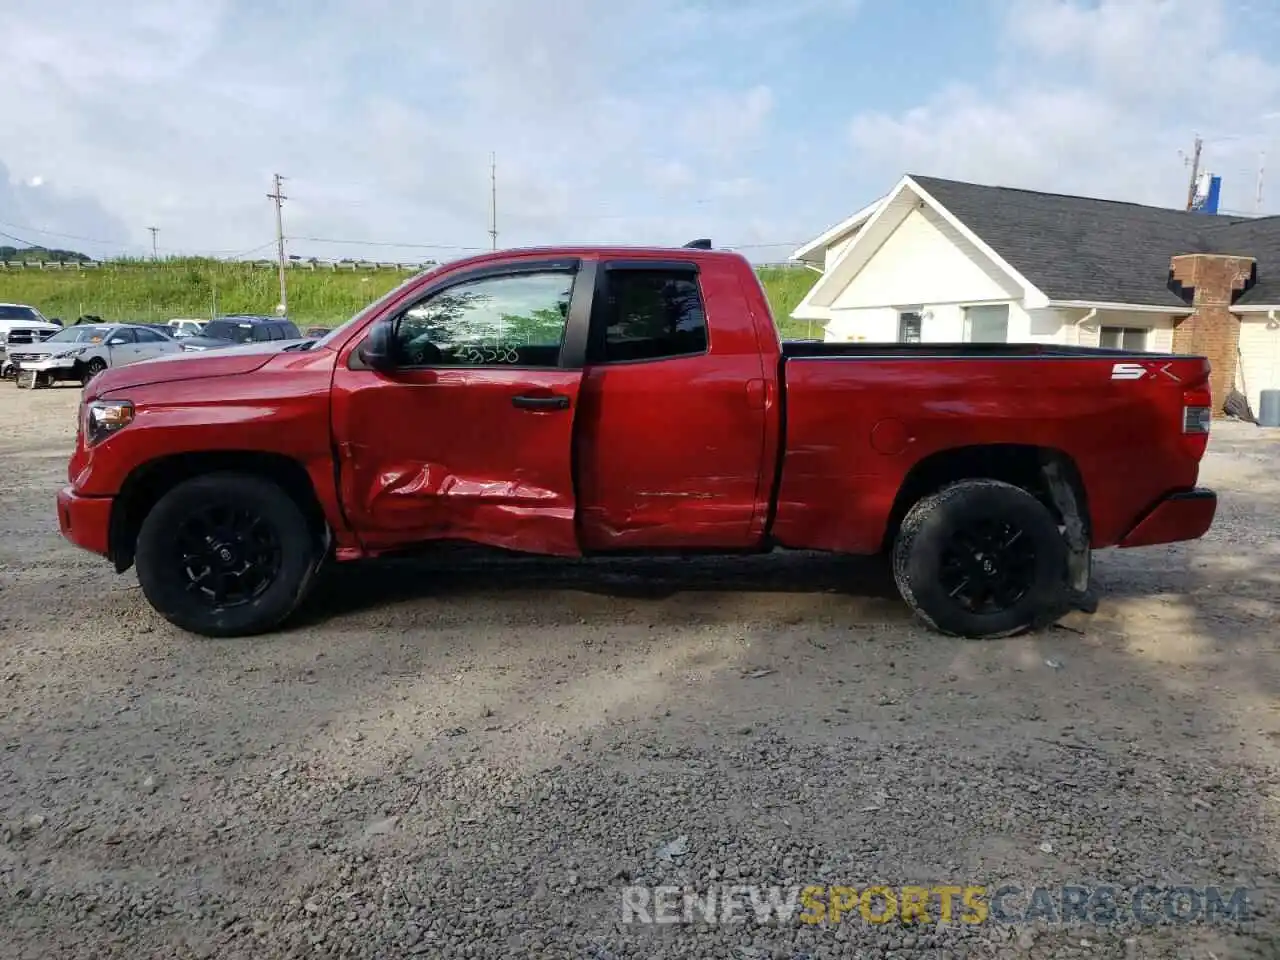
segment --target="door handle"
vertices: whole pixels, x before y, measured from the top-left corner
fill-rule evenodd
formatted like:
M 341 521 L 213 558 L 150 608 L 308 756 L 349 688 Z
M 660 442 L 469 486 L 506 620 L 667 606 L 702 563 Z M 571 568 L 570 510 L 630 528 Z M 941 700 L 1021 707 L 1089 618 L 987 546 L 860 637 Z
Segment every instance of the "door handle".
M 535 410 L 564 410 L 570 407 L 570 398 L 563 395 L 543 395 L 539 396 L 517 395 L 512 398 L 512 403 L 516 408 Z

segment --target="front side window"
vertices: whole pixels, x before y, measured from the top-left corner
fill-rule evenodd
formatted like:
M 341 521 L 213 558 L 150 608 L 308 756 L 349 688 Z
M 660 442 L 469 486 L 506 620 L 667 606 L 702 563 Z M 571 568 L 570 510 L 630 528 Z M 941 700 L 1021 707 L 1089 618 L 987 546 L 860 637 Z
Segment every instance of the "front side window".
M 695 271 L 660 269 L 614 269 L 606 273 L 603 297 L 593 322 L 596 329 L 591 351 L 594 362 L 620 362 L 640 360 L 656 360 L 704 353 L 709 348 L 705 308 Z
M 138 341 L 132 329 L 128 328 L 118 328 L 112 332 L 108 340 L 109 344 L 123 343 L 132 344 Z
M 407 366 L 483 366 L 506 365 L 544 367 L 558 366 L 575 275 L 565 272 L 541 272 L 490 277 L 462 283 L 440 290 L 407 309 L 396 322 L 395 342 L 396 362 Z

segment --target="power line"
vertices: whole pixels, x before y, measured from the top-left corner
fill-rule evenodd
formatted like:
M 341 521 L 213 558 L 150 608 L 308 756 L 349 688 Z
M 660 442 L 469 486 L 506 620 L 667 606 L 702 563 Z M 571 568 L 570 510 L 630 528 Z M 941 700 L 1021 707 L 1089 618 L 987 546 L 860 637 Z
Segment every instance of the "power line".
M 5 232 L 0 231 L 0 236 L 18 243 L 28 246 L 34 247 L 39 245 L 32 242 Z
M 64 233 L 42 229 L 28 225 L 0 221 L 0 225 L 8 226 L 12 228 L 35 233 L 45 236 L 76 240 L 83 242 L 95 243 L 120 248 L 136 247 L 138 244 L 124 243 L 118 241 L 87 237 L 79 235 Z M 39 245 L 31 241 L 24 241 L 34 246 Z
M 441 244 L 430 244 L 392 241 L 377 241 L 301 236 L 290 236 L 289 239 L 295 241 L 383 247 L 400 247 L 417 249 L 482 251 L 490 248 L 463 245 Z

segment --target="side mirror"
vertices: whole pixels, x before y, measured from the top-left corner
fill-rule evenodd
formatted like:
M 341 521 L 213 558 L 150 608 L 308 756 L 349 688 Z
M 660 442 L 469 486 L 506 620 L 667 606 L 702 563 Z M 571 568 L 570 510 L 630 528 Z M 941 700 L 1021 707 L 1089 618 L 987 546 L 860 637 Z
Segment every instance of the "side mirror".
M 108 339 L 107 346 L 118 345 L 124 345 L 127 341 L 123 338 L 117 337 L 109 340 Z
M 359 350 L 359 356 L 363 363 L 372 370 L 383 372 L 393 369 L 395 365 L 393 352 L 394 326 L 390 319 L 382 319 L 373 324 Z

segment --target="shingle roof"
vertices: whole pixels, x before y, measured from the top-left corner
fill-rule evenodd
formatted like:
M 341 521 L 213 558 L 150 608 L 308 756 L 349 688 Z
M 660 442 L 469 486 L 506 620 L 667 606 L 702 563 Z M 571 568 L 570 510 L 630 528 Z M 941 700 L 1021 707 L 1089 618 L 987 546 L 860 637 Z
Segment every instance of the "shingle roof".
M 1051 299 L 1175 306 L 1187 305 L 1169 286 L 1170 258 L 1178 254 L 1218 253 L 1250 256 L 1256 258 L 1258 282 L 1237 299 L 1238 304 L 1280 303 L 1280 217 L 1248 218 L 1202 214 L 1130 203 L 981 185 L 914 175 L 910 178 Z

